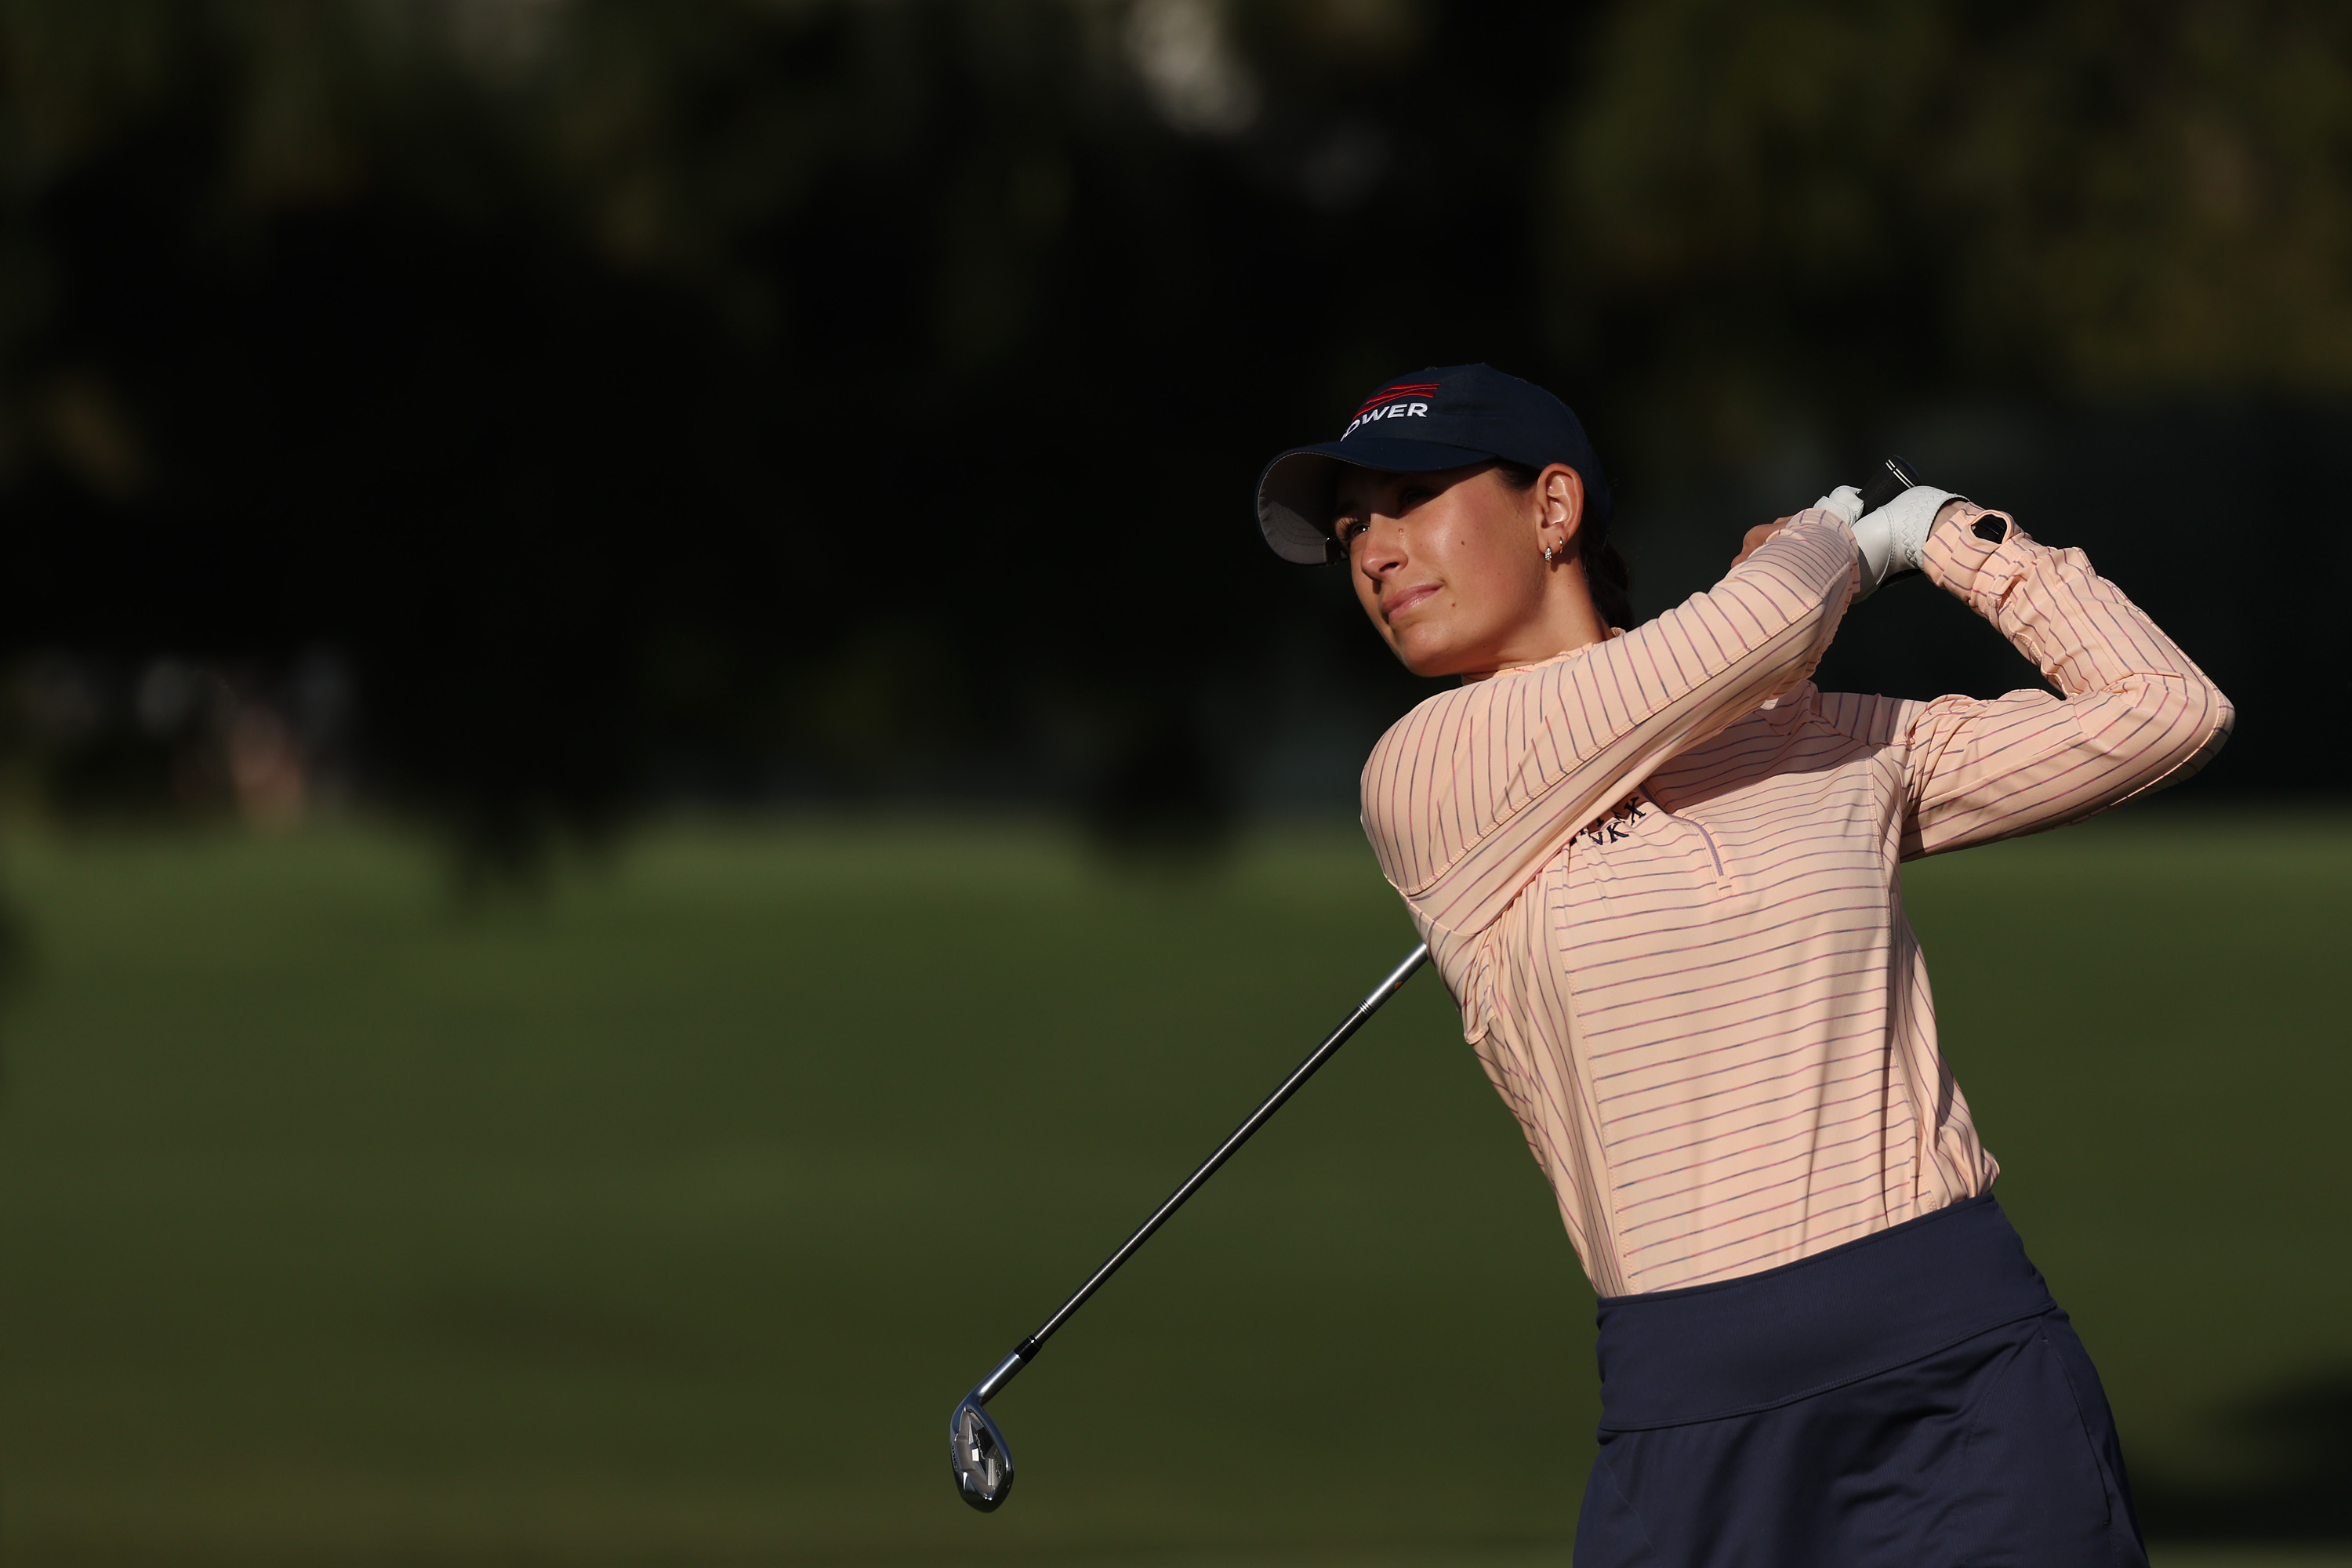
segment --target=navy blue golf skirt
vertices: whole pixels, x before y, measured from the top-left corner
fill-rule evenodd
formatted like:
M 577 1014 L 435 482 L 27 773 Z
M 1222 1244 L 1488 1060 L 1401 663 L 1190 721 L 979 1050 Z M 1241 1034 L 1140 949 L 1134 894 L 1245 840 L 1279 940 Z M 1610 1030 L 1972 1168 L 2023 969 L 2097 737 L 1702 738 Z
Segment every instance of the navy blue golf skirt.
M 1601 1300 L 1599 1310 L 1604 1418 L 1575 1543 L 1576 1568 L 2147 1568 L 2112 1417 L 2094 1366 L 1999 1205 L 1989 1194 L 1780 1268 L 1722 1283 Z

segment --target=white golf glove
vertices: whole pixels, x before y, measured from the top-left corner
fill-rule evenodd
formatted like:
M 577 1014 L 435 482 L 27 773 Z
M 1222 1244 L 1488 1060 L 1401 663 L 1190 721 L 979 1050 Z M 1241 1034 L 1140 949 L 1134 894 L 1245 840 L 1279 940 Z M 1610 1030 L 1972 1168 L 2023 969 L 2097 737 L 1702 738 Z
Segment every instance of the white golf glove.
M 1863 515 L 1859 492 L 1853 487 L 1840 487 L 1814 504 L 1846 520 L 1862 555 L 1861 582 L 1853 599 L 1858 602 L 1889 581 L 1922 570 L 1927 540 L 1935 520 L 1946 501 L 1966 499 L 1929 486 L 1913 486 L 1886 505 Z
M 1839 517 L 1852 529 L 1863 515 L 1863 505 L 1858 489 L 1853 485 L 1839 486 L 1814 503 L 1814 509 L 1829 510 Z

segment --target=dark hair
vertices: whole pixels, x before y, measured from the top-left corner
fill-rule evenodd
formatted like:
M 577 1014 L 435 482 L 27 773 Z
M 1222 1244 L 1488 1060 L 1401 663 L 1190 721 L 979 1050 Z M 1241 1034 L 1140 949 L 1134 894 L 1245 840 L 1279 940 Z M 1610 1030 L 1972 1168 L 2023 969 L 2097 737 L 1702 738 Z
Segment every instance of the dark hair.
M 1628 629 L 1634 624 L 1630 594 L 1631 568 L 1616 547 L 1607 542 L 1605 527 L 1580 529 L 1579 554 L 1590 592 L 1605 625 Z M 1500 478 L 1516 490 L 1531 490 L 1540 474 L 1538 468 L 1506 459 L 1497 459 L 1492 467 Z

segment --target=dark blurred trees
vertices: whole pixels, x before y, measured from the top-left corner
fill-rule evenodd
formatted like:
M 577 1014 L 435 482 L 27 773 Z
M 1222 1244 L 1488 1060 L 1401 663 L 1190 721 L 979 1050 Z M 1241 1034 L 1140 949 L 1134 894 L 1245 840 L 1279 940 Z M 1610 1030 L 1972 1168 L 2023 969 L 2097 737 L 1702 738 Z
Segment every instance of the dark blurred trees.
M 2352 40 L 2338 8 L 2305 5 L 1431 4 L 1424 0 L 636 3 L 556 0 L 6 0 L 0 4 L 0 594 L 5 647 L 73 653 L 90 694 L 80 752 L 129 726 L 163 654 L 202 662 L 239 701 L 296 714 L 301 670 L 347 669 L 360 703 L 353 768 L 494 858 L 678 795 L 1012 797 L 1090 805 L 1107 823 L 1213 824 L 1244 757 L 1360 746 L 1414 690 L 1377 661 L 1328 576 L 1278 570 L 1256 544 L 1245 498 L 1267 453 L 1333 425 L 1369 383 L 1410 365 L 1483 358 L 1544 380 L 1578 405 L 1617 464 L 1637 544 L 1795 448 L 1851 465 L 1909 411 L 1970 402 L 2081 420 L 2288 398 L 2319 450 L 2342 436 L 2331 403 L 2352 381 Z
M 2343 395 L 2352 383 L 2352 11 L 2336 5 L 2077 0 L 2063 5 L 1661 1 L 1620 7 L 1606 24 L 1556 173 L 1562 216 L 1549 243 L 1570 342 L 1640 374 L 1654 401 L 1646 423 L 1722 452 L 1780 439 L 1788 419 L 1958 393 L 2107 399 L 2254 392 Z

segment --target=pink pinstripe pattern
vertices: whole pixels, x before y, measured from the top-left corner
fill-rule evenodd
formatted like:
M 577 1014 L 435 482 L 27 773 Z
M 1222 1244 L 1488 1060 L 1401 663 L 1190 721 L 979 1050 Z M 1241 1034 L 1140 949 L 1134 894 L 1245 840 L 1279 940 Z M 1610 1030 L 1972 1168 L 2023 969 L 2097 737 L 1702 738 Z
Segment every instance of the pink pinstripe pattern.
M 1427 700 L 1382 737 L 1362 775 L 1365 830 L 1462 1008 L 1465 1035 L 1554 1187 L 1567 1228 L 1599 1290 L 1621 1295 L 1732 1278 L 1794 1260 L 1987 1190 L 1997 1173 L 1938 1048 L 1927 968 L 1901 905 L 1899 861 L 2071 822 L 2192 773 L 2227 737 L 2233 711 L 2215 686 L 2078 552 L 2041 547 L 2012 524 L 1999 542 L 1976 536 L 1979 510 L 1964 507 L 1930 538 L 1927 574 L 1995 624 L 2059 689 L 1922 703 L 1818 691 L 1808 682 L 1853 591 L 1856 553 L 1843 524 L 1807 511 L 1718 585 L 1633 632 Z M 1637 813 L 1609 832 L 1604 811 L 1623 801 Z

